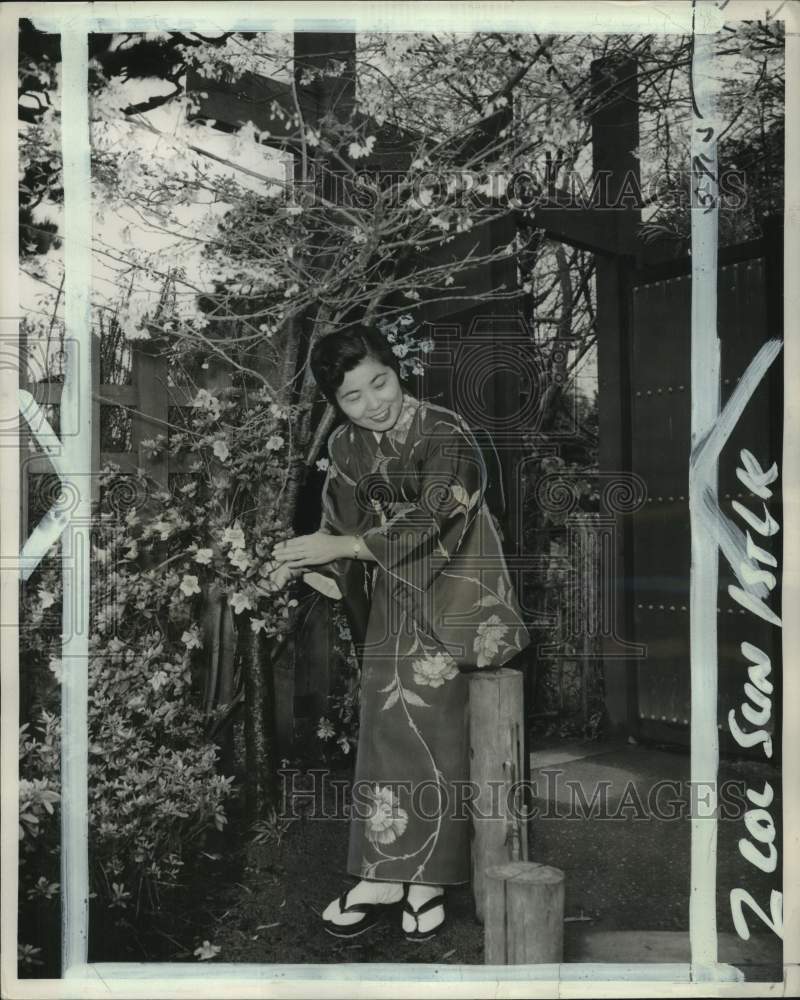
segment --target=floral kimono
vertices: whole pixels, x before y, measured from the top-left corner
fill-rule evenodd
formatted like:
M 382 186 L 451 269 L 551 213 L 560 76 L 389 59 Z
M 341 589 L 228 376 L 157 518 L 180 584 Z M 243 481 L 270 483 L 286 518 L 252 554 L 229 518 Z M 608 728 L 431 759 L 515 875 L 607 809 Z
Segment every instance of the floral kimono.
M 342 535 L 359 534 L 377 562 L 340 559 L 303 574 L 307 583 L 334 599 L 343 599 L 361 664 L 360 725 L 352 800 L 347 872 L 363 878 L 452 885 L 470 881 L 469 759 L 467 699 L 469 670 L 501 667 L 530 643 L 493 519 L 483 499 L 487 478 L 482 456 L 466 423 L 455 412 L 405 394 L 397 424 L 378 439 L 373 431 L 348 423 L 334 430 L 328 441 L 329 469 L 323 489 L 321 531 Z

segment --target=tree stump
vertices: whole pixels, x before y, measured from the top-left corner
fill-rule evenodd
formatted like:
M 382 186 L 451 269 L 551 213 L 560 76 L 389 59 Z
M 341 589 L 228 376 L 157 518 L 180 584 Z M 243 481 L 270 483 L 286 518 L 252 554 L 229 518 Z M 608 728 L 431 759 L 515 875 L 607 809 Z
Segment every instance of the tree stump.
M 486 869 L 513 860 L 527 860 L 527 826 L 524 817 L 515 822 L 513 800 L 509 803 L 508 791 L 515 782 L 524 780 L 524 689 L 522 672 L 508 667 L 497 670 L 479 671 L 469 674 L 470 685 L 469 702 L 470 780 L 479 791 L 473 802 L 473 833 L 471 859 L 473 893 L 477 920 L 483 922 L 485 906 L 485 875 Z
M 494 867 L 486 871 L 485 962 L 489 965 L 559 963 L 563 962 L 564 873 L 553 867 L 533 862 L 517 861 Z

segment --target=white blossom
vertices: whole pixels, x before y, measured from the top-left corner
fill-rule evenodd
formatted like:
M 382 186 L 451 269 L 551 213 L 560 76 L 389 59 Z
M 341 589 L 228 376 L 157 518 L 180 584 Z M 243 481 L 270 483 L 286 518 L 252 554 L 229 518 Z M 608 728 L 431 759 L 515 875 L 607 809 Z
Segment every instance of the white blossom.
M 317 737 L 323 740 L 331 738 L 336 734 L 333 726 L 327 718 L 324 717 L 320 719 L 317 730 Z
M 227 442 L 223 439 L 216 439 L 213 444 L 212 449 L 216 457 L 223 462 L 227 461 L 230 454 L 229 448 Z
M 198 648 L 202 648 L 202 642 L 196 629 L 192 628 L 191 630 L 185 630 L 182 635 L 181 640 L 188 649 Z
M 180 585 L 180 590 L 188 597 L 201 592 L 197 576 L 193 575 L 184 575 Z
M 365 139 L 364 145 L 354 142 L 350 143 L 348 149 L 349 156 L 353 159 L 359 159 L 367 156 L 371 153 L 376 141 L 376 136 L 370 136 Z
M 236 549 L 243 549 L 246 543 L 243 531 L 237 519 L 234 525 L 226 528 L 223 534 L 223 544 L 227 544 Z
M 206 940 L 204 940 L 202 945 L 195 949 L 193 953 L 200 961 L 209 960 L 215 958 L 221 950 L 221 947 L 213 944 Z
M 230 550 L 229 557 L 231 564 L 237 567 L 240 571 L 245 572 L 252 564 L 249 556 L 244 549 L 238 548 Z
M 56 679 L 59 683 L 63 680 L 62 663 L 62 659 L 51 655 L 49 660 L 48 667 Z
M 40 586 L 38 593 L 41 609 L 44 610 L 52 606 L 55 602 L 55 597 L 53 593 Z
M 240 614 L 243 610 L 252 609 L 252 605 L 250 597 L 246 594 L 242 593 L 236 593 L 230 597 L 229 604 L 236 615 Z
M 157 670 L 150 679 L 150 684 L 153 690 L 157 692 L 168 683 L 169 678 L 166 672 L 162 670 Z

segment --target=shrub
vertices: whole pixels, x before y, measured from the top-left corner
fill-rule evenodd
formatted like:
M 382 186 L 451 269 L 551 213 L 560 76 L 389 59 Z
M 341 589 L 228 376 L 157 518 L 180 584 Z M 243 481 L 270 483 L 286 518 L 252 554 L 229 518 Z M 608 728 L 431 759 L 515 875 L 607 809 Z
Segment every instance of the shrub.
M 152 454 L 164 449 L 189 461 L 189 471 L 164 489 L 140 473 L 122 475 L 117 467 L 107 466 L 99 477 L 101 499 L 93 517 L 88 721 L 91 888 L 100 908 L 120 921 L 160 909 L 163 892 L 186 883 L 183 874 L 202 850 L 206 833 L 226 824 L 225 806 L 234 791 L 232 777 L 218 773 L 218 749 L 207 734 L 225 710 L 205 689 L 202 625 L 210 596 L 226 594 L 237 628 L 273 636 L 289 629 L 295 601 L 287 591 L 275 592 L 269 581 L 272 545 L 289 534 L 278 513 L 277 497 L 286 477 L 279 458 L 294 411 L 275 405 L 266 392 L 251 392 L 246 400 L 201 389 L 172 434 L 148 444 Z M 25 862 L 21 890 L 23 906 L 30 895 L 53 899 L 57 891 L 53 866 L 59 842 L 60 679 L 70 665 L 61 663 L 61 566 L 56 558 L 42 564 L 24 588 L 21 616 L 24 698 L 20 759 L 21 792 L 20 817 Z
M 190 650 L 175 648 L 175 643 L 153 629 L 123 639 L 94 632 L 90 638 L 88 719 L 89 729 L 88 775 L 91 891 L 112 915 L 158 911 L 163 890 L 180 886 L 182 869 L 198 854 L 208 829 L 221 829 L 226 821 L 225 804 L 232 792 L 232 778 L 216 773 L 217 748 L 206 740 L 204 714 L 190 696 Z M 59 717 L 41 707 L 35 733 L 27 723 L 20 731 L 20 772 L 21 906 L 29 900 L 57 897 L 56 870 L 60 837 L 59 822 L 61 729 Z M 57 678 L 63 667 L 53 656 L 49 664 Z

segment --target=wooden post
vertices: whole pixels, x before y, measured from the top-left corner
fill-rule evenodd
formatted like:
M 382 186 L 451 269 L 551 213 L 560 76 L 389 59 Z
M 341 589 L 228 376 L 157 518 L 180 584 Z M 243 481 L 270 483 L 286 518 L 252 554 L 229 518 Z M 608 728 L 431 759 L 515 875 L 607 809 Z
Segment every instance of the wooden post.
M 637 67 L 635 61 L 600 59 L 592 63 L 591 74 L 595 102 L 592 117 L 593 173 L 603 191 L 606 183 L 608 208 L 602 211 L 609 233 L 614 235 L 620 254 L 638 251 L 637 228 L 641 220 L 641 208 L 632 197 L 623 198 L 630 184 L 635 191 L 641 190 L 639 164 L 634 151 L 639 147 L 639 109 Z M 601 471 L 614 473 L 631 469 L 630 440 L 630 359 L 626 277 L 629 261 L 623 256 L 596 255 L 596 305 L 598 383 L 599 461 Z M 635 658 L 618 658 L 615 639 L 602 639 L 600 655 L 604 657 L 605 700 L 609 726 L 619 734 L 637 733 L 638 717 Z M 625 588 L 622 575 L 611 579 L 617 634 L 627 641 L 633 640 L 631 590 Z M 616 564 L 625 575 L 629 572 L 632 549 L 631 524 L 624 520 L 616 536 Z
M 508 790 L 514 782 L 524 780 L 524 697 L 522 672 L 508 667 L 497 670 L 478 671 L 469 675 L 470 685 L 469 704 L 470 778 L 480 791 L 474 801 L 472 853 L 472 884 L 477 919 L 482 922 L 485 917 L 486 869 L 514 859 L 527 859 L 527 828 L 524 819 L 515 824 L 509 810 Z
M 532 862 L 517 861 L 490 868 L 486 876 L 485 965 L 561 963 L 563 959 L 564 872 L 553 867 Z

